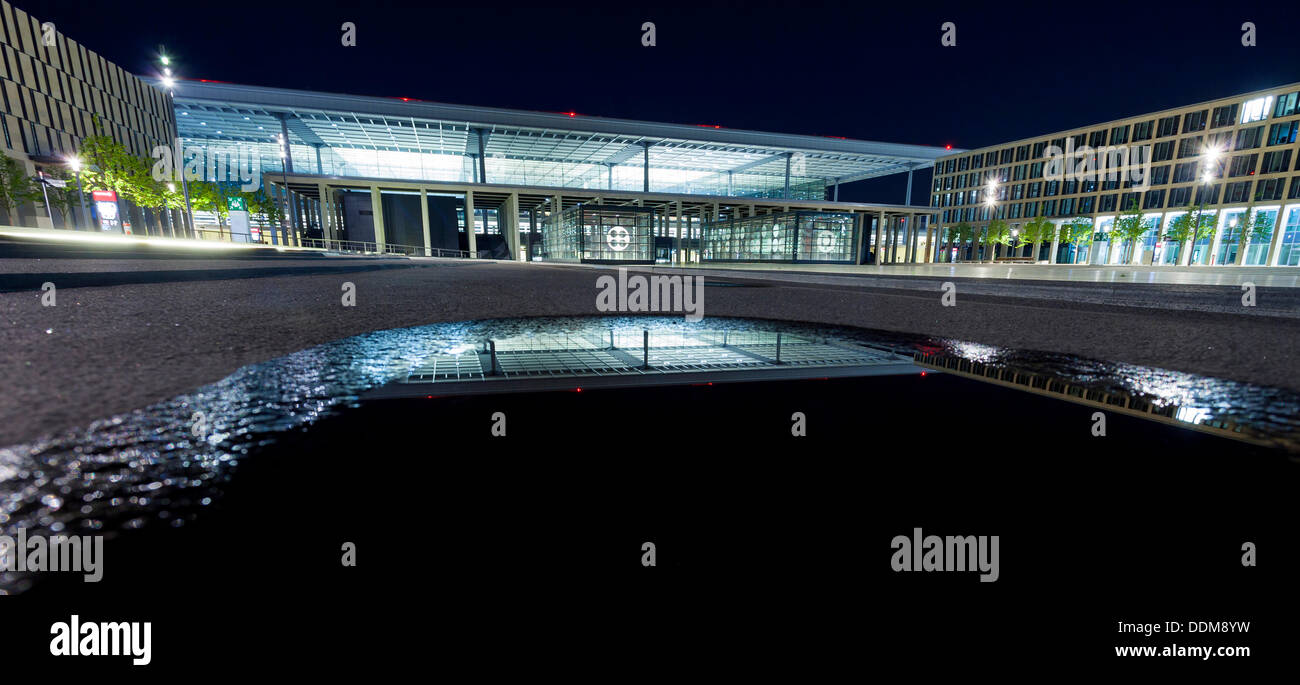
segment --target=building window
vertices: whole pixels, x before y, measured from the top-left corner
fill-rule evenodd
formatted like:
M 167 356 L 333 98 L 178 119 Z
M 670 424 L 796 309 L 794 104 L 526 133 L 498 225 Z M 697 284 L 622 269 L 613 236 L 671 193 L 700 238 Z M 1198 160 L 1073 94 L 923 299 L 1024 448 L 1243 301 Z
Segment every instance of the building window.
M 1264 126 L 1260 126 L 1251 128 L 1239 130 L 1236 139 L 1235 150 L 1253 149 L 1260 146 L 1263 135 Z
M 1163 208 L 1164 204 L 1165 189 L 1148 190 L 1143 199 L 1143 209 Z
M 1297 112 L 1298 99 L 1300 99 L 1300 92 L 1294 92 L 1279 97 L 1277 101 L 1274 113 L 1274 117 L 1280 117 L 1289 116 Z
M 1180 115 L 1175 115 L 1160 119 L 1156 137 L 1163 137 L 1177 134 L 1179 125 Z
M 1263 179 L 1258 182 L 1256 187 L 1255 198 L 1256 201 L 1267 201 L 1280 200 L 1286 183 L 1286 179 L 1277 178 L 1273 179 Z
M 1100 196 L 1098 204 L 1098 212 L 1102 213 L 1115 211 L 1117 195 L 1112 194 Z
M 1256 121 L 1260 121 L 1268 117 L 1273 101 L 1273 96 L 1266 96 L 1248 101 L 1243 104 L 1240 121 L 1239 123 L 1248 123 Z
M 1079 209 L 1078 211 L 1083 214 L 1088 214 L 1092 213 L 1095 202 L 1095 197 L 1089 196 L 1091 197 L 1086 197 L 1080 198 L 1078 203 Z
M 1280 123 L 1271 125 L 1270 127 L 1267 145 L 1271 146 L 1294 143 L 1297 136 L 1297 130 L 1300 129 L 1300 121 L 1293 121 L 1288 123 Z
M 1039 142 L 1034 144 L 1033 149 L 1032 158 L 1036 159 L 1040 158 L 1044 156 L 1044 152 L 1047 144 L 1046 142 Z
M 1197 170 L 1199 166 L 1199 162 L 1187 162 L 1176 165 L 1174 172 L 1173 183 L 1183 183 L 1195 181 L 1197 176 Z
M 1123 144 L 1127 142 L 1130 127 L 1127 125 L 1111 128 L 1110 138 L 1111 144 L 1116 145 Z
M 1240 155 L 1232 158 L 1229 169 L 1228 177 L 1237 177 L 1254 174 L 1258 158 L 1258 154 L 1250 154 L 1248 155 Z
M 1188 133 L 1200 131 L 1205 129 L 1208 110 L 1203 110 L 1196 112 L 1188 113 L 1184 119 L 1183 133 Z
M 1133 136 L 1132 140 L 1135 142 L 1151 139 L 1154 121 L 1148 121 L 1139 123 L 1133 125 Z
M 1288 199 L 1300 199 L 1300 175 L 1291 179 L 1290 187 L 1288 193 Z
M 1243 182 L 1230 183 L 1226 185 L 1224 195 L 1224 202 L 1229 203 L 1237 203 L 1246 201 L 1250 194 L 1251 181 L 1241 181 Z
M 1174 144 L 1174 140 L 1158 143 L 1153 146 L 1152 157 L 1152 162 L 1158 162 L 1170 160 L 1173 156 Z
M 1169 207 L 1182 207 L 1188 204 L 1191 198 L 1192 187 L 1188 186 L 1169 189 Z
M 1030 150 L 1030 145 L 1023 145 L 1016 148 L 1016 157 L 1015 161 L 1019 162 L 1021 161 L 1025 161 L 1029 158 Z
M 1261 174 L 1279 173 L 1287 171 L 1290 165 L 1292 150 L 1276 150 L 1264 153 L 1260 170 Z
M 1098 131 L 1093 131 L 1089 138 L 1089 145 L 1094 148 L 1103 146 L 1107 144 L 1107 130 L 1103 129 Z
M 1218 183 L 1211 185 L 1203 185 L 1197 186 L 1195 202 L 1198 205 L 1212 205 L 1218 203 L 1219 193 L 1220 187 Z
M 1236 121 L 1238 109 L 1238 104 L 1233 104 L 1215 108 L 1212 115 L 1210 127 L 1215 128 L 1234 125 Z
M 1182 159 L 1199 155 L 1201 151 L 1201 146 L 1202 138 L 1198 136 L 1194 137 L 1183 138 L 1179 142 L 1178 158 Z

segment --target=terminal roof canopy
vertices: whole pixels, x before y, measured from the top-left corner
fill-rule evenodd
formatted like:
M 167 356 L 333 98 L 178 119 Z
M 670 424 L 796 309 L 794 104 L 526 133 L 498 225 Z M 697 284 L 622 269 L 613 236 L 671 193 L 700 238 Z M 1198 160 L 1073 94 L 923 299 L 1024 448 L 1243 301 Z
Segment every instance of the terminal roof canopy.
M 792 183 L 810 195 L 834 182 L 844 183 L 933 166 L 934 159 L 955 152 L 938 147 L 728 129 L 710 125 L 669 124 L 588 116 L 575 113 L 551 113 L 443 104 L 410 99 L 343 95 L 198 81 L 178 81 L 174 89 L 179 133 L 186 140 L 260 145 L 265 166 L 279 169 L 278 134 L 287 129 L 293 150 L 294 170 L 348 176 L 392 176 L 385 169 L 407 167 L 398 177 L 472 181 L 481 138 L 489 182 L 557 186 L 642 188 L 647 146 L 654 190 L 726 195 L 765 195 L 784 185 L 788 159 Z M 320 163 L 311 149 L 324 150 L 329 164 Z

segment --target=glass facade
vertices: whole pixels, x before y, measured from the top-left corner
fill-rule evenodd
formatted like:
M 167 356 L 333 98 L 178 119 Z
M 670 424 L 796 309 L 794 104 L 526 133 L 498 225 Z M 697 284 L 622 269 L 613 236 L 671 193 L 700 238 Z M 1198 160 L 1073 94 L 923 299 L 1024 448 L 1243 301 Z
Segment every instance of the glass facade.
M 740 219 L 729 219 L 704 225 L 701 245 L 703 261 L 726 262 L 738 261 L 828 263 L 855 263 L 860 229 L 853 213 L 796 212 L 758 215 Z
M 541 223 L 542 241 L 534 247 L 540 260 L 591 263 L 653 264 L 654 260 L 654 209 L 641 207 L 586 204 L 572 207 L 562 212 L 544 217 Z
M 1300 199 L 1300 106 L 1300 84 L 1293 84 L 1170 110 L 946 156 L 936 161 L 930 202 L 945 227 L 964 223 L 981 224 L 989 219 L 988 193 L 993 190 L 994 214 L 1016 226 L 1016 220 L 1038 216 L 1063 221 L 1077 216 L 1098 221 L 1098 240 L 1088 249 L 1090 264 L 1128 264 L 1135 252 L 1140 263 L 1215 265 L 1235 264 L 1245 266 L 1294 265 L 1290 211 Z M 1103 218 L 1114 218 L 1135 202 L 1160 224 L 1161 234 L 1152 229 L 1135 245 L 1113 244 Z M 1172 221 L 1194 206 L 1216 217 L 1215 231 L 1186 245 L 1162 237 Z M 1250 207 L 1271 219 L 1271 229 L 1241 236 L 1241 217 Z M 1073 156 L 1061 153 L 1067 140 L 1075 141 Z

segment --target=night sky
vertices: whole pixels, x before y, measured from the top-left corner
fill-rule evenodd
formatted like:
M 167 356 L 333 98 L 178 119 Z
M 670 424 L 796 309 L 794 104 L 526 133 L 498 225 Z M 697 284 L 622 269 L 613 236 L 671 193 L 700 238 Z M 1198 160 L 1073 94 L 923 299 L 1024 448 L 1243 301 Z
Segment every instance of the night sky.
M 133 73 L 152 73 L 159 44 L 175 57 L 179 76 L 268 86 L 428 100 L 724 127 L 971 148 L 1282 84 L 1300 81 L 1300 10 L 1295 2 L 1141 3 L 889 3 L 553 3 L 329 1 L 201 2 L 10 0 Z M 904 176 L 843 187 L 840 199 L 902 201 Z M 940 26 L 948 20 L 957 25 L 957 47 L 940 46 Z M 347 20 L 357 25 L 357 47 L 342 47 L 340 26 Z M 1257 46 L 1243 48 L 1241 24 L 1249 20 L 1257 26 Z M 656 23 L 657 46 L 641 46 L 641 23 Z M 913 201 L 928 204 L 924 174 L 917 178 Z

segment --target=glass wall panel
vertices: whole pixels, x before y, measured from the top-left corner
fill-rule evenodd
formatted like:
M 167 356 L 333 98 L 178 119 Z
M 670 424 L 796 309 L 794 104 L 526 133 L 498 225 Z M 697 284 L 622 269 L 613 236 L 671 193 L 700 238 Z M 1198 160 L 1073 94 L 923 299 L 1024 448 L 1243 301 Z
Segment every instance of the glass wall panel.
M 593 263 L 654 263 L 654 246 L 652 228 L 654 212 L 651 208 L 595 205 L 579 205 L 544 218 L 541 225 L 542 239 L 538 256 L 541 260 Z
M 758 215 L 739 219 L 729 219 L 704 225 L 701 243 L 703 261 L 750 261 L 854 263 L 858 234 L 857 218 L 851 213 L 789 212 L 786 213 Z
M 1292 207 L 1287 210 L 1287 218 L 1276 230 L 1283 231 L 1278 256 L 1277 265 L 1294 266 L 1300 265 L 1300 207 Z

